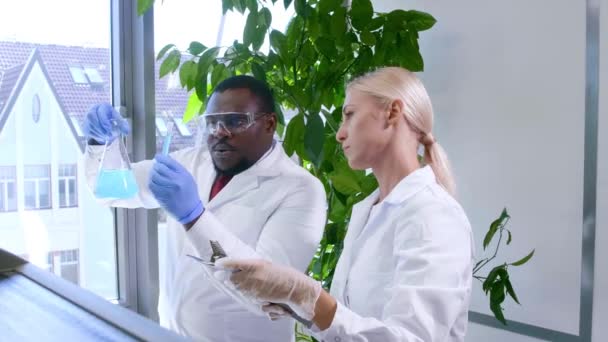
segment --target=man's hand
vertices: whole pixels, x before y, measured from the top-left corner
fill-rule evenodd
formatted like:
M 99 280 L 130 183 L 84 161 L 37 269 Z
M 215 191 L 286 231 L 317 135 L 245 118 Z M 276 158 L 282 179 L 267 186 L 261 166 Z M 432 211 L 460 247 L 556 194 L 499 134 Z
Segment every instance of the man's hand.
M 115 126 L 121 134 L 127 135 L 130 130 L 128 123 L 110 104 L 102 103 L 93 106 L 87 113 L 85 121 L 83 125 L 83 130 L 87 139 L 91 139 L 98 144 L 102 144 L 113 141 L 118 135 L 114 130 Z
M 150 174 L 150 178 L 148 187 L 162 207 L 182 224 L 187 225 L 194 221 L 203 213 L 204 209 L 198 193 L 198 187 L 192 175 L 179 163 L 169 156 L 160 155 L 155 156 L 155 162 Z

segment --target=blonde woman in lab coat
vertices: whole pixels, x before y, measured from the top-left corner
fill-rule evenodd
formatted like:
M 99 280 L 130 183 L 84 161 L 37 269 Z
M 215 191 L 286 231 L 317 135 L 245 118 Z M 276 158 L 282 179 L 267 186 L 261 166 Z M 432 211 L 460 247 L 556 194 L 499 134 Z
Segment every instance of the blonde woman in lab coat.
M 287 304 L 301 316 L 312 320 L 311 334 L 323 341 L 464 341 L 467 325 L 467 315 L 472 282 L 473 242 L 471 228 L 463 209 L 453 198 L 454 184 L 445 153 L 432 135 L 433 113 L 429 97 L 422 83 L 413 73 L 401 68 L 386 67 L 357 78 L 348 85 L 343 110 L 343 118 L 337 137 L 352 168 L 359 170 L 372 168 L 380 188 L 354 207 L 342 253 L 336 269 L 330 293 L 325 292 L 318 282 L 294 269 L 260 260 L 224 260 L 219 263 L 227 269 L 241 271 L 231 273 L 230 282 L 245 295 L 260 302 Z M 262 307 L 274 320 L 286 314 L 279 306 L 267 304 Z M 417 151 L 422 144 L 424 148 L 424 165 L 419 164 Z

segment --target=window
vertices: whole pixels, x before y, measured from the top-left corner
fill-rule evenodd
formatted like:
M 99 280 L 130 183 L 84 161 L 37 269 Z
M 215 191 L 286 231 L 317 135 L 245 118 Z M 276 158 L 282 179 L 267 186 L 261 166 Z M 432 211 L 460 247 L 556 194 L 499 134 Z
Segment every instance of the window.
M 189 129 L 187 125 L 183 123 L 183 119 L 181 118 L 176 118 L 174 117 L 173 119 L 179 131 L 182 136 L 192 136 L 192 134 Z
M 161 117 L 156 117 L 155 121 L 157 130 L 161 136 L 165 136 L 168 132 L 168 129 L 164 119 L 160 118 Z
M 99 73 L 97 69 L 88 67 L 85 67 L 84 70 L 89 82 L 93 84 L 100 84 L 104 83 L 104 82 Z
M 25 205 L 25 209 L 29 210 L 38 209 L 47 209 L 51 208 L 51 190 L 50 167 L 49 165 L 37 165 L 33 166 L 24 166 L 24 185 Z
M 41 108 L 40 98 L 38 94 L 35 94 L 32 100 L 32 115 L 33 121 L 37 123 L 38 122 L 40 118 L 40 114 Z
M 72 250 L 68 250 L 49 252 L 47 256 L 47 269 L 57 275 L 76 284 L 79 284 L 79 249 L 74 249 Z
M 72 165 L 60 165 L 58 178 L 59 184 L 59 206 L 62 208 L 75 207 L 78 205 L 78 201 L 76 169 L 76 165 L 74 164 Z
M 17 210 L 17 204 L 16 181 L 16 170 L 15 166 L 0 166 L 0 212 L 8 212 Z
M 46 267 L 67 279 L 107 299 L 118 300 L 117 259 L 114 210 L 98 202 L 87 186 L 77 186 L 84 178 L 79 172 L 78 163 L 83 154 L 83 132 L 81 124 L 88 109 L 98 103 L 113 103 L 113 92 L 120 96 L 123 89 L 113 89 L 113 55 L 121 56 L 114 62 L 118 66 L 125 54 L 110 48 L 119 44 L 112 36 L 111 6 L 127 2 L 102 0 L 49 2 L 45 0 L 11 2 L 9 11 L 5 5 L 0 12 L 0 36 L 14 38 L 0 40 L 0 75 L 20 71 L 11 78 L 3 78 L 0 102 L 4 102 L 2 124 L 0 128 L 0 166 L 0 184 L 0 247 L 17 255 L 25 255 L 35 266 Z M 7 211 L 24 210 L 18 214 Z M 40 26 L 32 26 L 32 19 Z M 34 98 L 37 93 L 41 105 Z M 39 13 L 54 13 L 40 16 Z
M 73 81 L 77 84 L 88 84 L 88 80 L 84 70 L 80 67 L 72 66 L 69 68 Z

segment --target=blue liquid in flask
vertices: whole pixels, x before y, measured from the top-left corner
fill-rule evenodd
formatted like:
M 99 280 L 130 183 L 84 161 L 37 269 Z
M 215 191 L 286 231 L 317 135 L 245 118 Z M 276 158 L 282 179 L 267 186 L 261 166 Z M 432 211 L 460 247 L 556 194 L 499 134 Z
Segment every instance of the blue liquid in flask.
M 128 169 L 120 169 L 118 170 L 100 170 L 97 180 L 95 192 L 96 197 L 101 198 L 107 198 L 124 199 L 134 197 L 138 192 L 138 187 L 133 172 Z

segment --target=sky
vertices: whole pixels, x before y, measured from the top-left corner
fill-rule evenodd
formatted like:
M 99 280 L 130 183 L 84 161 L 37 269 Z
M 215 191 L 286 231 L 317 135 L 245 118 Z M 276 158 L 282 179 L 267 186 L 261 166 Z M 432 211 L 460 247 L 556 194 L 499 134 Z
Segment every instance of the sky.
M 0 0 L 0 40 L 6 40 L 66 45 L 110 47 L 110 0 Z M 221 18 L 221 0 L 166 0 L 155 2 L 155 47 L 157 51 L 168 43 L 174 43 L 184 51 L 192 40 L 197 40 L 208 46 L 216 46 Z M 245 18 L 239 14 L 229 12 L 226 17 L 221 45 L 228 45 L 235 39 L 241 40 Z M 285 11 L 280 0 L 273 10 L 273 27 L 283 31 L 293 13 L 293 7 Z

